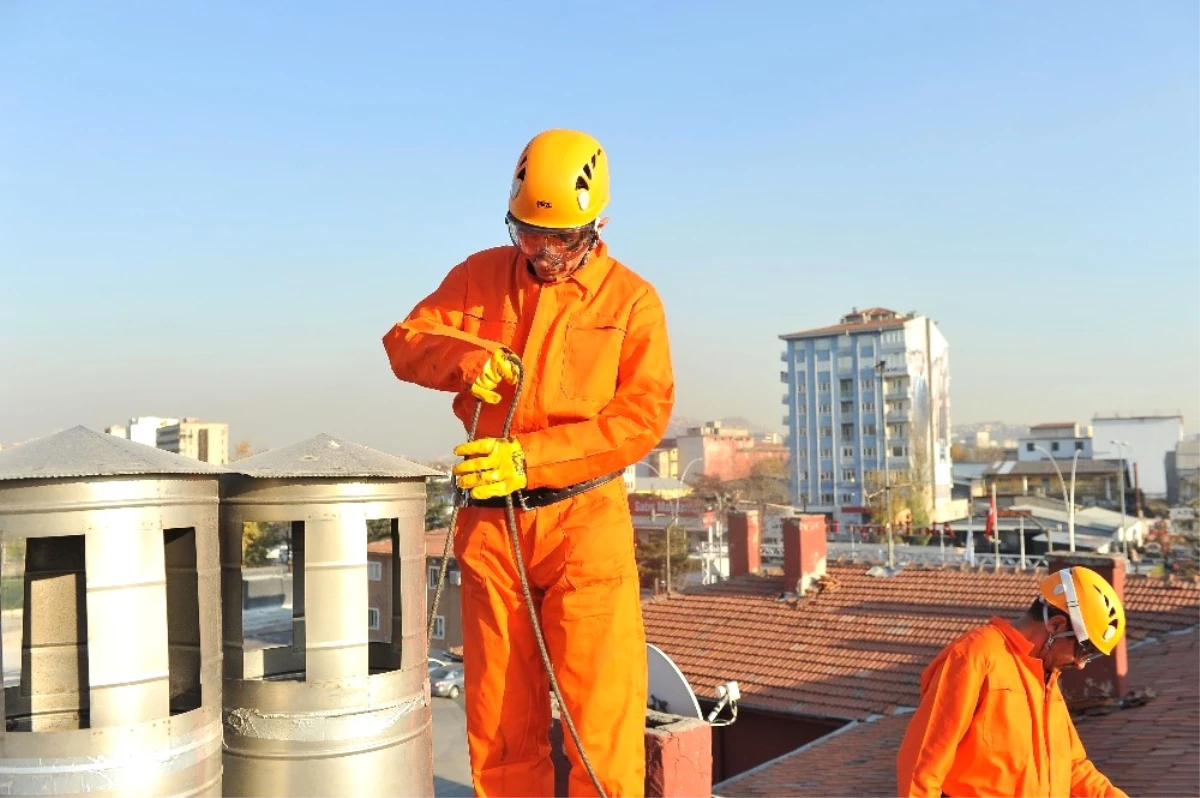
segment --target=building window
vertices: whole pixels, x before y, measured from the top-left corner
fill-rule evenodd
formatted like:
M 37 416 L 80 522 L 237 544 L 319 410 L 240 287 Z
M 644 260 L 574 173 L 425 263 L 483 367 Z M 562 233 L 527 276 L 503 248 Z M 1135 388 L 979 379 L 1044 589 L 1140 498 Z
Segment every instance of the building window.
M 860 382 L 860 391 L 864 392 L 873 391 L 874 387 L 873 379 L 862 379 Z
M 854 436 L 854 425 L 851 423 L 843 423 L 841 426 L 841 434 L 843 438 L 850 438 Z
M 830 438 L 832 434 L 831 427 L 821 427 L 821 436 L 826 438 Z
M 1035 444 L 1031 442 L 1026 444 L 1027 448 L 1027 452 L 1034 452 L 1035 450 Z
M 827 505 L 833 504 L 834 497 L 834 493 L 821 493 L 821 503 Z
M 877 455 L 877 449 L 874 447 L 864 447 L 864 458 L 875 458 Z
M 842 457 L 847 458 L 854 458 L 854 447 L 842 447 L 841 451 Z
M 828 459 L 832 458 L 832 448 L 820 448 L 820 457 L 824 459 Z
M 432 638 L 441 640 L 445 638 L 445 616 L 439 615 L 434 617 L 434 624 Z
M 845 469 L 842 473 L 844 483 L 845 482 L 849 482 L 851 483 L 856 482 L 857 476 L 856 471 L 852 469 Z
M 381 624 L 380 609 L 373 607 L 368 607 L 368 613 L 369 623 L 368 621 L 369 630 L 376 631 L 380 629 Z
M 820 393 L 829 393 L 831 383 L 827 380 L 821 380 L 818 385 L 818 389 Z
M 877 428 L 875 424 L 865 424 L 863 430 L 863 434 L 868 436 L 872 436 L 876 435 Z
M 842 493 L 842 504 L 846 505 L 854 503 L 854 495 L 850 493 Z
M 1051 450 L 1055 452 L 1059 451 L 1059 442 L 1054 440 L 1051 444 Z
M 840 411 L 843 416 L 848 416 L 853 414 L 853 401 L 842 401 L 840 404 Z
M 869 413 L 873 413 L 875 409 L 874 402 L 870 401 L 866 402 L 863 402 L 861 406 L 863 412 Z
M 431 565 L 428 569 L 428 584 L 427 582 L 428 589 L 436 590 L 438 582 L 440 566 L 436 565 Z
M 826 482 L 833 482 L 833 472 L 828 470 L 820 472 L 821 481 Z
M 892 446 L 891 449 L 891 453 L 893 457 L 905 457 L 907 454 L 907 447 L 903 446 Z
M 1084 445 L 1083 441 L 1075 441 L 1075 451 L 1084 451 Z
M 841 379 L 839 382 L 839 389 L 842 394 L 848 394 L 852 392 L 853 388 L 853 379 Z
M 819 404 L 819 413 L 823 415 L 829 415 L 831 412 L 831 404 Z
M 375 561 L 368 561 L 368 576 L 370 581 L 382 581 L 382 563 Z

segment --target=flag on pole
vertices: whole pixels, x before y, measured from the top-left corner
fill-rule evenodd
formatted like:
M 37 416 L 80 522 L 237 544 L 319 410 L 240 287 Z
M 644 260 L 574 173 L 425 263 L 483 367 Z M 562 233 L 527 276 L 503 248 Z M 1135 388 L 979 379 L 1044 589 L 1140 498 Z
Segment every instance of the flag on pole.
M 989 508 L 985 528 L 985 539 L 989 542 L 993 541 L 996 535 L 996 530 L 998 514 L 997 511 L 995 486 L 993 484 L 991 492 Z

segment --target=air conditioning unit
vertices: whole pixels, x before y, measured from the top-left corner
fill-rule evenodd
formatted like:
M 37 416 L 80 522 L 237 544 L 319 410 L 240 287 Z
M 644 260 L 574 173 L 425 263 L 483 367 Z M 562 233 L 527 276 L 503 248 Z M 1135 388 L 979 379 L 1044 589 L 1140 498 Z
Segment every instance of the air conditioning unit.
M 456 570 L 448 572 L 448 580 L 451 585 L 457 586 L 461 586 L 461 572 Z

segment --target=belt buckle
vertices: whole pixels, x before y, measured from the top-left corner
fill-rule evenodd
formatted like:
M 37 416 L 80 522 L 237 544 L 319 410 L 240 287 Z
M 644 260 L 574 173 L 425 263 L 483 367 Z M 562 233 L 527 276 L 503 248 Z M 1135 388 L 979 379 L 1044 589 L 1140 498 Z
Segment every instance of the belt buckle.
M 514 494 L 522 510 L 527 512 L 532 510 L 533 508 L 528 505 L 528 499 L 524 490 L 516 490 Z

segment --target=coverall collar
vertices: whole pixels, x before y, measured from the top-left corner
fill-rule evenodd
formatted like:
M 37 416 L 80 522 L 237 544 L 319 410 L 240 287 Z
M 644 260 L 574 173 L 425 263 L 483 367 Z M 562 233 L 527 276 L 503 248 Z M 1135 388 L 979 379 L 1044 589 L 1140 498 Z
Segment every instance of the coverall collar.
M 1040 677 L 1045 677 L 1045 668 L 1042 658 L 1033 655 L 1034 644 L 1023 635 L 1008 621 L 1002 618 L 993 616 L 988 623 L 997 628 L 1005 638 L 1008 646 L 1013 652 L 1018 660 L 1034 674 Z
M 569 279 L 573 280 L 582 286 L 587 294 L 594 294 L 611 268 L 611 260 L 608 255 L 607 245 L 601 240 L 592 251 L 583 267 L 575 271 Z

